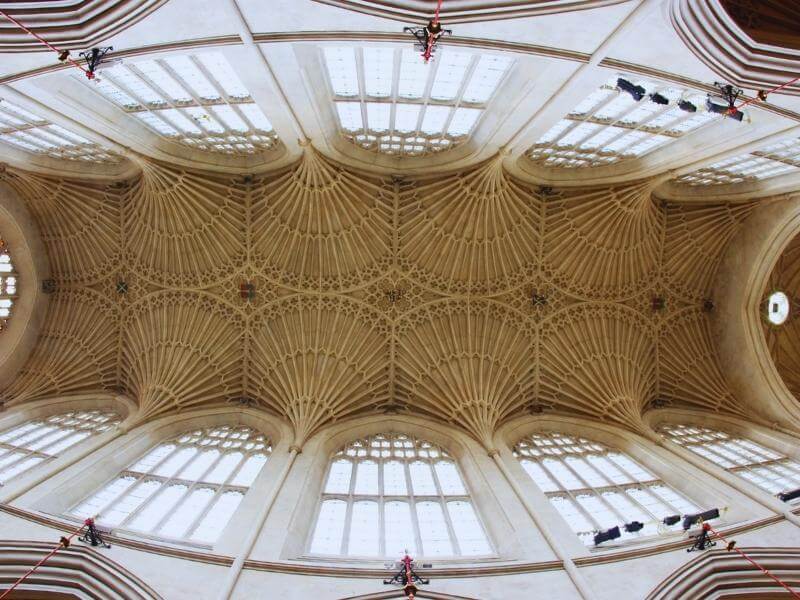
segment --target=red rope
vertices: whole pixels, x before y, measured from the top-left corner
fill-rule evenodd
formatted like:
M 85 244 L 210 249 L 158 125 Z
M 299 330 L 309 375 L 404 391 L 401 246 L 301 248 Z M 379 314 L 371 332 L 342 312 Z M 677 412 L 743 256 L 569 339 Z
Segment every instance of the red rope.
M 0 10 L 0 14 L 23 30 L 51 50 L 61 55 L 62 51 L 57 48 L 13 17 L 4 11 Z M 92 79 L 92 74 L 88 70 L 81 66 L 78 62 L 67 56 L 67 60 L 73 65 L 85 73 L 88 78 Z M 0 595 L 0 600 L 3 598 Z
M 439 23 L 439 19 L 440 11 L 442 4 L 443 0 L 438 0 L 437 9 L 436 7 L 433 23 L 434 21 L 434 25 Z
M 740 549 L 734 546 L 731 548 L 738 553 L 749 562 L 788 591 L 796 599 L 800 600 L 800 594 L 791 589 L 788 585 L 771 573 L 768 570 L 752 559 Z M 704 523 L 703 527 L 711 532 L 719 538 L 727 545 L 729 545 L 728 541 L 719 533 L 711 527 L 708 523 Z
M 764 94 L 767 95 L 776 92 L 800 80 L 800 76 L 769 90 Z M 760 99 L 757 96 L 747 100 L 737 107 L 737 110 L 740 110 L 746 106 Z
M 67 538 L 62 538 L 58 545 L 48 554 L 37 563 L 26 573 L 21 577 L 8 589 L 0 596 L 0 600 L 5 598 L 26 579 L 48 560 L 53 556 L 62 548 L 68 546 L 70 541 L 83 530 L 85 524 L 76 530 Z

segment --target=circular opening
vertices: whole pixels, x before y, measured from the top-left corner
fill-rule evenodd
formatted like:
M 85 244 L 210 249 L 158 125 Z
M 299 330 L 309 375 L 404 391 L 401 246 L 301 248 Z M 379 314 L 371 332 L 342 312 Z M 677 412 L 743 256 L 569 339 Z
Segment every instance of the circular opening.
M 769 297 L 767 305 L 767 318 L 772 324 L 777 325 L 783 324 L 789 316 L 790 306 L 789 299 L 786 294 L 780 291 L 777 291 L 772 293 Z

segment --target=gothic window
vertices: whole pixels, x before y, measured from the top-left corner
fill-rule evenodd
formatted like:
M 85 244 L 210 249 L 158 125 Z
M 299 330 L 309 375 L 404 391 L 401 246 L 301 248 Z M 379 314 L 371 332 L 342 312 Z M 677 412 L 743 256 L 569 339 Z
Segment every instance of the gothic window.
M 70 412 L 28 422 L 0 433 L 0 485 L 40 464 L 53 459 L 69 448 L 93 435 L 104 432 L 119 422 L 120 418 L 116 413 L 95 410 Z
M 789 173 L 797 173 L 800 168 L 800 138 L 791 137 L 785 138 L 747 154 L 742 154 L 729 157 L 677 178 L 677 181 L 693 186 L 702 186 L 731 184 L 761 180 Z
M 346 139 L 361 147 L 385 154 L 415 156 L 446 150 L 464 142 L 469 136 L 513 62 L 510 57 L 493 54 L 480 54 L 449 48 L 442 49 L 427 65 L 416 50 L 376 46 L 358 47 L 324 47 L 323 54 L 340 128 Z
M 541 136 L 528 152 L 529 158 L 547 167 L 562 168 L 574 168 L 600 166 L 642 156 L 712 122 L 716 116 L 704 110 L 705 95 L 690 90 L 626 75 L 622 76 L 643 89 L 643 97 L 638 101 L 617 87 L 618 76 L 614 75 L 609 81 L 580 102 L 567 115 Z M 696 110 L 685 110 L 691 106 Z
M 17 297 L 17 290 L 18 276 L 14 268 L 11 258 L 4 240 L 0 239 L 0 330 L 4 329 L 9 318 L 10 318 L 14 303 Z
M 524 438 L 515 446 L 514 451 L 522 466 L 582 541 L 588 545 L 593 544 L 593 533 L 619 525 L 623 540 L 654 535 L 665 531 L 681 528 L 679 524 L 667 528 L 661 521 L 668 516 L 699 512 L 698 507 L 623 453 L 612 450 L 601 444 L 578 437 L 554 433 L 537 433 Z M 638 521 L 645 525 L 640 531 L 630 533 L 623 530 L 622 524 Z
M 375 557 L 400 557 L 406 552 L 420 556 L 473 556 L 493 553 L 455 462 L 445 450 L 429 442 L 418 440 L 408 435 L 392 433 L 372 436 L 349 443 L 333 457 L 324 487 L 315 530 L 311 539 L 310 550 L 312 554 Z
M 130 61 L 105 69 L 101 77 L 88 84 L 159 135 L 199 150 L 215 153 L 245 155 L 271 149 L 277 145 L 278 139 L 272 125 L 223 55 L 218 52 L 207 52 L 194 55 L 175 55 L 159 58 Z
M 763 489 L 771 494 L 778 494 L 800 488 L 800 463 L 765 447 L 743 438 L 732 436 L 723 432 L 702 427 L 682 425 L 664 425 L 659 429 L 673 441 Z
M 100 489 L 73 508 L 70 514 L 83 518 L 96 515 L 101 525 L 155 534 L 161 537 L 207 543 L 216 541 L 266 462 L 271 452 L 270 442 L 265 436 L 247 427 L 222 426 L 192 431 L 156 446 Z
M 76 161 L 103 163 L 114 163 L 119 161 L 119 157 L 106 149 L 76 133 L 53 123 L 38 114 L 24 108 L 0 96 L 0 142 L 31 153 L 45 155 L 55 158 Z

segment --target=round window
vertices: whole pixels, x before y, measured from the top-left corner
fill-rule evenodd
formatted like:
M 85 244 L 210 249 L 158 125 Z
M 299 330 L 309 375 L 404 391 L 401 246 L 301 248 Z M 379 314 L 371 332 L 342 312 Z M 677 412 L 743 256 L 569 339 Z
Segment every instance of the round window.
M 777 291 L 772 293 L 769 297 L 767 305 L 767 318 L 773 325 L 780 325 L 784 323 L 789 316 L 790 306 L 789 299 L 785 293 L 780 291 Z

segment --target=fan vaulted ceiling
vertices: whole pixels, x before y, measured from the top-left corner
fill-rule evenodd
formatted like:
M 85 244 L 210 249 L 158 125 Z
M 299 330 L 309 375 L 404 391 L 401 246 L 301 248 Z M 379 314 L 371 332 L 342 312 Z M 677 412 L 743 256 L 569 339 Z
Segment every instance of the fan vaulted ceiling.
M 427 67 L 415 55 L 399 20 L 436 2 L 277 1 L 269 12 L 256 0 L 230 2 L 173 0 L 110 39 L 122 61 L 100 72 L 98 83 L 38 52 L 0 60 L 0 159 L 9 164 L 0 176 L 27 204 L 41 231 L 55 285 L 39 342 L 2 397 L 11 405 L 61 394 L 107 391 L 127 394 L 139 403 L 143 419 L 201 406 L 246 403 L 288 419 L 299 443 L 330 422 L 367 412 L 411 412 L 454 423 L 488 446 L 497 427 L 517 416 L 553 410 L 641 429 L 647 408 L 669 404 L 745 415 L 750 410 L 726 387 L 710 326 L 716 270 L 726 246 L 752 211 L 770 195 L 800 186 L 800 100 L 788 94 L 751 108 L 742 124 L 702 110 L 715 73 L 682 44 L 666 8 L 680 2 L 527 2 L 483 3 L 451 1 L 456 33 Z M 620 76 L 646 90 L 640 103 L 616 87 Z

